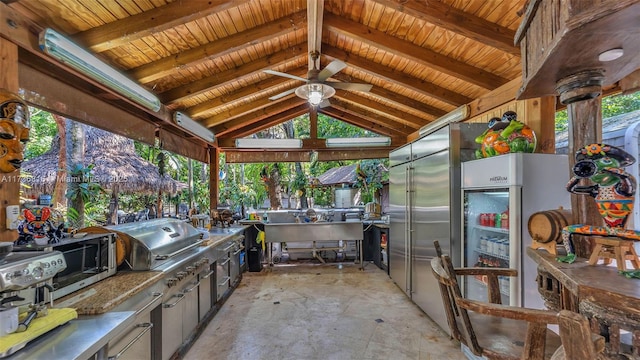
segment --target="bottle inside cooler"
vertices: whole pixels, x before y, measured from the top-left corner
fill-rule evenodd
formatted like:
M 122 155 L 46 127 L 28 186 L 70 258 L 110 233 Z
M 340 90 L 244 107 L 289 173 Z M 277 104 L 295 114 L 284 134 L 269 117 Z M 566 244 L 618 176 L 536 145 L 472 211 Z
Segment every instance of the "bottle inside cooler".
M 464 267 L 490 267 L 509 268 L 510 245 L 509 234 L 509 193 L 505 190 L 484 190 L 465 192 L 465 208 L 464 251 Z M 466 279 L 464 284 L 466 296 L 476 300 L 487 301 L 487 279 L 481 275 L 474 278 Z M 499 282 L 503 303 L 509 305 L 509 292 L 510 286 L 508 277 L 500 277 Z

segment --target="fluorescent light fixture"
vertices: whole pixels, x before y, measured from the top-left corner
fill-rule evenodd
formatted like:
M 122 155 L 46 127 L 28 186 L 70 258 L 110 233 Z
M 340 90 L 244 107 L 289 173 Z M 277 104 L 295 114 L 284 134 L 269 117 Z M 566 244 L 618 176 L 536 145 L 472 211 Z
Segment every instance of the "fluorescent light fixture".
M 296 95 L 302 98 L 307 100 L 313 106 L 319 105 L 322 101 L 327 99 L 335 95 L 335 90 L 332 86 L 325 85 L 318 83 L 312 83 L 298 87 L 295 91 Z
M 213 142 L 215 138 L 213 132 L 198 122 L 192 119 L 186 114 L 178 111 L 174 113 L 174 120 L 178 126 L 190 133 L 205 140 L 209 142 Z
M 464 120 L 468 118 L 469 114 L 469 106 L 465 104 L 444 115 L 443 116 L 424 126 L 419 130 L 419 135 L 422 136 L 440 128 L 445 125 L 451 123 L 459 122 Z
M 389 146 L 391 143 L 391 139 L 388 137 L 363 137 L 359 138 L 330 138 L 326 139 L 326 147 L 370 147 Z
M 274 149 L 297 148 L 302 148 L 302 139 L 276 139 L 254 138 L 241 138 L 236 140 L 236 148 L 247 148 L 268 149 L 266 148 Z
M 149 109 L 158 112 L 161 107 L 161 103 L 157 96 L 97 58 L 92 54 L 74 43 L 54 30 L 47 28 L 40 33 L 39 40 L 40 47 L 43 52 L 78 71 L 85 75 L 117 92 L 129 99 Z

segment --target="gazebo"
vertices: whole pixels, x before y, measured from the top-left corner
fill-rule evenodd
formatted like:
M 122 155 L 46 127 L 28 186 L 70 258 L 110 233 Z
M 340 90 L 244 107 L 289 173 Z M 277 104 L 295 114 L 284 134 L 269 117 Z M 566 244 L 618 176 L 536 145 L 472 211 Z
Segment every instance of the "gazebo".
M 166 174 L 161 176 L 157 166 L 136 154 L 133 140 L 88 125 L 80 124 L 83 128 L 85 137 L 85 150 L 84 159 L 85 165 L 93 164 L 92 180 L 100 185 L 103 189 L 111 191 L 112 198 L 109 218 L 114 219 L 118 209 L 118 193 L 135 193 L 152 194 L 160 192 L 174 195 L 180 190 L 185 188 L 186 184 L 173 179 Z M 58 161 L 60 150 L 60 138 L 57 134 L 53 139 L 51 149 L 39 157 L 25 161 L 22 167 L 23 174 L 28 175 L 22 179 L 24 185 L 22 190 L 25 196 L 34 196 L 53 193 L 58 175 Z

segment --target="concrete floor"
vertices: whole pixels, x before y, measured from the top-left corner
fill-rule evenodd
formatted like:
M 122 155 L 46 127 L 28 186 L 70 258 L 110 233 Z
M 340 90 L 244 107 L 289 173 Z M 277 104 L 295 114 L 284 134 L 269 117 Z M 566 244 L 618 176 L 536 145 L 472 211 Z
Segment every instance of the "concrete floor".
M 354 264 L 307 264 L 290 265 L 282 264 L 275 266 L 271 272 L 245 273 L 239 286 L 222 307 L 183 359 L 189 360 L 212 359 L 323 359 L 389 359 L 460 360 L 465 359 L 460 350 L 459 343 L 452 340 L 395 285 L 385 272 L 370 263 L 363 272 Z

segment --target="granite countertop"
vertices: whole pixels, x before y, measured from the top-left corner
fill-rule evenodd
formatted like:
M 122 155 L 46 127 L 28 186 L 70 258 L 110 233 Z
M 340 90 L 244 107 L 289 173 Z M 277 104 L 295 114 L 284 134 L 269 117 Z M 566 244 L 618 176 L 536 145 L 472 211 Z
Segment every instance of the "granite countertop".
M 100 281 L 90 286 L 70 294 L 55 301 L 55 307 L 68 307 L 75 308 L 79 315 L 93 315 L 102 314 L 108 312 L 123 302 L 137 294 L 141 291 L 159 281 L 163 278 L 163 273 L 158 271 L 121 271 L 108 278 Z
M 68 307 L 75 308 L 79 315 L 95 315 L 107 313 L 125 301 L 131 298 L 145 289 L 155 284 L 163 278 L 163 272 L 159 271 L 125 271 L 118 271 L 115 275 L 66 296 L 55 301 L 55 307 Z M 209 238 L 203 242 L 203 247 L 215 247 L 238 233 L 243 231 L 247 226 L 235 226 L 228 228 L 212 228 L 209 232 Z

